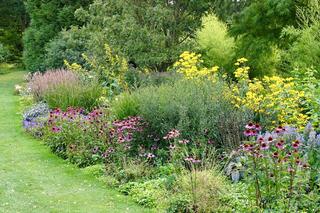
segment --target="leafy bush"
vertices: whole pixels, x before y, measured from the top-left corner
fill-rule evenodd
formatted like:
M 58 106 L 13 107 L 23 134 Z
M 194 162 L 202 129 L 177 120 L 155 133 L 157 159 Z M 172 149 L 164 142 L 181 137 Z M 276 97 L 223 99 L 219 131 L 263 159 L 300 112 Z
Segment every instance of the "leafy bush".
M 250 117 L 235 109 L 228 98 L 220 95 L 227 91 L 227 87 L 221 82 L 214 84 L 208 81 L 201 82 L 190 80 L 183 80 L 177 82 L 172 85 L 165 84 L 158 87 L 152 86 L 140 89 L 134 92 L 130 95 L 119 96 L 112 104 L 112 108 L 117 118 L 120 118 L 130 112 L 140 115 L 147 124 L 146 130 L 146 134 L 152 136 L 152 139 L 145 138 L 143 142 L 145 147 L 149 149 L 153 144 L 160 147 L 167 146 L 169 142 L 161 142 L 166 134 L 172 129 L 179 129 L 183 134 L 183 138 L 193 140 L 202 139 L 215 141 L 215 146 L 232 147 L 241 140 L 241 125 L 245 123 Z
M 56 69 L 60 68 L 64 66 L 64 60 L 67 60 L 69 62 L 76 63 L 84 66 L 86 63 L 82 55 L 82 54 L 86 52 L 87 48 L 87 44 L 89 37 L 87 33 L 80 29 L 76 27 L 72 27 L 71 29 L 61 31 L 53 40 L 46 44 L 46 50 L 45 61 L 44 63 L 47 69 Z
M 249 79 L 249 72 L 250 68 L 245 65 L 246 59 L 241 57 L 236 63 L 237 68 L 235 72 L 235 76 L 238 81 L 232 87 L 234 99 L 234 104 L 239 108 L 244 108 L 252 110 L 255 114 L 258 121 L 269 127 L 274 127 L 279 124 L 282 125 L 286 124 L 293 125 L 297 127 L 304 127 L 309 120 L 309 116 L 304 113 L 305 111 L 304 105 L 306 98 L 305 92 L 298 89 L 293 78 L 286 78 L 275 76 L 270 77 L 266 76 L 261 79 Z
M 10 53 L 8 49 L 9 48 L 7 48 L 2 44 L 0 42 L 0 63 L 6 62 L 6 61 L 10 55 Z
M 204 57 L 203 58 L 207 66 L 212 66 L 217 65 L 228 69 L 232 60 L 235 56 L 235 43 L 233 38 L 228 35 L 228 30 L 226 24 L 222 22 L 215 16 L 211 15 L 203 18 L 203 27 L 197 34 L 197 40 L 201 48 L 204 53 Z
M 142 183 L 132 182 L 125 184 L 120 187 L 120 191 L 125 194 L 132 196 L 133 200 L 139 204 L 148 207 L 156 207 L 161 205 L 168 195 L 168 194 L 165 188 L 165 179 L 153 179 L 155 180 L 150 180 Z

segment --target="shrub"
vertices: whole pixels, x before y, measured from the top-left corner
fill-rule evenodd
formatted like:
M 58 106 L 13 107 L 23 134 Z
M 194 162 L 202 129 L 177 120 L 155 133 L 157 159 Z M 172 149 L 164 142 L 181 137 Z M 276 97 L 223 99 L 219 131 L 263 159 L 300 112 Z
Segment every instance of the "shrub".
M 130 182 L 120 187 L 120 191 L 125 194 L 132 196 L 133 200 L 139 204 L 148 207 L 156 207 L 161 206 L 161 205 L 168 195 L 168 194 L 165 188 L 165 179 L 153 179 L 155 180 L 150 180 L 142 183 L 132 182 Z
M 228 35 L 228 30 L 226 24 L 221 21 L 214 15 L 211 15 L 203 18 L 203 27 L 197 34 L 197 40 L 204 54 L 203 58 L 207 66 L 211 66 L 218 65 L 228 70 L 231 61 L 235 55 L 235 43 L 233 38 Z
M 9 57 L 10 57 L 10 53 L 9 49 L 2 44 L 0 42 L 0 63 L 6 62 Z
M 71 29 L 61 31 L 53 40 L 46 44 L 45 65 L 47 69 L 56 69 L 60 68 L 64 66 L 64 60 L 67 60 L 68 62 L 77 63 L 85 67 L 86 63 L 82 55 L 87 49 L 87 41 L 89 38 L 88 34 L 83 30 L 76 27 L 72 27 Z
M 285 78 L 278 76 L 274 76 L 270 77 L 266 76 L 260 80 L 255 78 L 254 80 L 249 79 L 249 72 L 250 68 L 245 65 L 246 59 L 241 57 L 236 63 L 237 68 L 235 72 L 235 76 L 238 82 L 234 83 L 232 86 L 234 102 L 235 106 L 239 108 L 251 109 L 255 114 L 258 121 L 269 127 L 274 127 L 279 124 L 284 125 L 293 125 L 297 127 L 304 127 L 309 120 L 309 116 L 305 114 L 305 101 L 307 97 L 304 92 L 298 89 L 293 78 Z
M 147 124 L 145 131 L 147 137 L 141 142 L 145 149 L 149 149 L 154 145 L 159 148 L 168 147 L 168 143 L 162 138 L 172 129 L 179 129 L 183 134 L 183 139 L 195 140 L 199 139 L 215 141 L 215 146 L 232 147 L 240 141 L 242 130 L 238 128 L 249 119 L 249 115 L 242 113 L 234 108 L 232 104 L 228 98 L 220 95 L 227 91 L 227 87 L 221 82 L 214 84 L 209 81 L 200 82 L 193 80 L 182 80 L 171 85 L 165 84 L 158 87 L 152 86 L 140 89 L 134 92 L 130 95 L 121 96 L 111 104 L 116 117 L 122 117 L 124 112 L 133 112 L 139 114 Z M 135 103 L 133 106 L 126 103 Z M 138 113 L 137 108 L 136 102 L 138 105 Z

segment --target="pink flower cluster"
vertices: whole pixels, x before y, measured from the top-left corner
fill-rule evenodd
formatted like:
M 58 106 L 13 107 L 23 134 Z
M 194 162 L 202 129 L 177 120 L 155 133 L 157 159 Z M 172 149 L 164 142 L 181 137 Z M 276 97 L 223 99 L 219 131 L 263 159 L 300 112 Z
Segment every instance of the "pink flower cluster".
M 245 129 L 244 134 L 244 135 L 248 137 L 253 136 L 255 136 L 259 134 L 259 133 L 262 129 L 262 128 L 259 124 L 249 123 L 245 126 L 246 131 Z
M 250 141 L 248 141 L 240 145 L 240 150 L 247 154 L 258 158 L 262 158 L 269 157 L 275 161 L 279 163 L 292 162 L 305 168 L 307 168 L 306 164 L 301 162 L 299 148 L 302 145 L 299 139 L 294 140 L 292 143 L 288 142 L 288 139 L 284 137 L 284 132 L 285 134 L 286 129 L 280 126 L 275 129 L 275 131 L 271 133 L 266 133 L 263 135 L 259 135 L 256 139 L 254 138 Z M 249 128 L 246 130 L 257 130 L 253 124 L 249 124 L 245 127 Z M 250 135 L 253 136 L 255 135 Z
M 187 162 L 195 164 L 201 163 L 201 160 L 197 159 L 193 157 L 186 157 L 184 160 Z
M 170 131 L 169 131 L 167 135 L 163 137 L 163 139 L 168 140 L 170 140 L 176 138 L 180 136 L 180 134 L 179 130 L 173 129 Z
M 131 142 L 133 138 L 133 134 L 136 132 L 140 132 L 143 131 L 143 126 L 142 119 L 139 117 L 128 117 L 128 118 L 124 120 L 120 120 L 113 122 L 113 125 L 114 129 L 111 129 L 110 132 L 110 136 L 117 139 L 118 143 L 120 143 Z

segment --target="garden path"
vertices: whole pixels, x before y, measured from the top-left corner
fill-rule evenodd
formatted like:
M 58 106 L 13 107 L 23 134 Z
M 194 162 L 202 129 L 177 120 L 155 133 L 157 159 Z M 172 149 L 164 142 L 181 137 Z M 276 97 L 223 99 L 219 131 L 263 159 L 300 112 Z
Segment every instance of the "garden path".
M 67 163 L 53 154 L 39 141 L 25 134 L 21 126 L 21 119 L 18 113 L 19 107 L 19 97 L 13 95 L 13 91 L 14 85 L 22 81 L 24 72 L 14 72 L 0 76 L 0 212 L 21 212 L 25 213 L 34 212 L 38 213 L 53 212 L 61 213 L 66 212 L 82 212 L 86 213 L 101 212 L 146 212 L 150 210 L 140 208 L 130 201 L 128 197 L 123 196 L 112 190 L 106 188 L 105 184 L 76 167 Z

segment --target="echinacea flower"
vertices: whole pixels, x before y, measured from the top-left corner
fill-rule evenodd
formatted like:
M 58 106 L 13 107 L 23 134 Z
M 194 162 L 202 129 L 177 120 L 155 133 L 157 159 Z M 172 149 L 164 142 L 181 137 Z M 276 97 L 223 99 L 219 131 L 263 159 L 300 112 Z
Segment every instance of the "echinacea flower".
M 259 124 L 255 124 L 255 130 L 260 131 L 262 130 L 262 128 Z
M 254 124 L 250 122 L 251 123 L 249 123 L 244 127 L 249 130 L 254 129 L 255 129 L 255 125 Z
M 155 155 L 151 153 L 149 153 L 146 155 L 148 159 L 156 158 L 155 157 Z
M 175 149 L 175 145 L 174 144 L 170 144 L 169 147 L 170 151 L 171 150 Z
M 300 145 L 300 141 L 299 140 L 295 140 L 292 144 L 292 146 L 294 149 L 298 149 Z
M 92 149 L 92 153 L 95 154 L 99 151 L 99 147 L 95 146 L 97 147 L 95 147 Z
M 188 144 L 189 142 L 189 140 L 184 139 L 182 140 L 177 141 L 181 144 Z
M 288 170 L 289 173 L 294 173 L 295 171 L 293 168 L 289 167 Z
M 279 141 L 281 142 L 277 142 L 275 145 L 277 148 L 281 150 L 284 149 L 284 141 Z
M 163 139 L 168 140 L 176 138 L 180 136 L 180 134 L 179 130 L 173 129 L 170 131 L 169 131 L 167 135 L 163 137 Z
M 53 128 L 52 126 L 52 132 L 56 133 L 61 131 L 62 130 L 58 127 L 54 126 Z
M 252 136 L 256 136 L 258 134 L 256 130 L 252 129 L 248 129 L 244 131 L 244 135 L 248 137 Z
M 269 148 L 269 144 L 264 142 L 262 144 L 261 142 L 260 149 L 263 150 L 268 150 Z
M 277 152 L 275 152 L 271 155 L 275 158 L 278 158 L 279 157 L 279 153 Z

